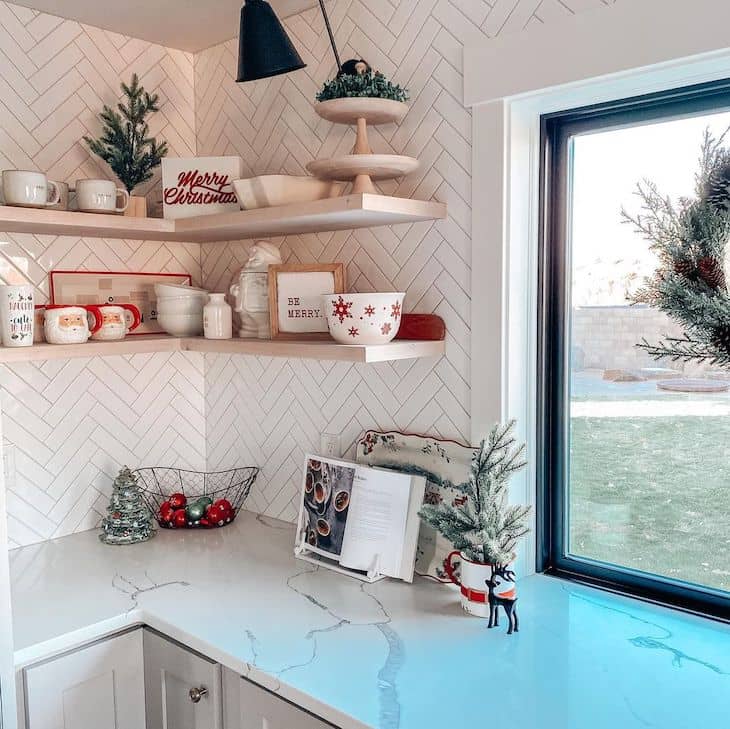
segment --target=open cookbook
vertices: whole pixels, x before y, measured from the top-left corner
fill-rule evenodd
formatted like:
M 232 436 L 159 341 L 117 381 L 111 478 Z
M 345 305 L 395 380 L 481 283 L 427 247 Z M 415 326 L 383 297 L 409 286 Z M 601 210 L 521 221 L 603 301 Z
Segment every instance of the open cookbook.
M 420 523 L 419 511 L 422 505 L 426 481 L 423 477 L 331 459 L 308 455 L 305 460 L 295 552 L 297 557 L 370 582 L 389 576 L 412 583 Z

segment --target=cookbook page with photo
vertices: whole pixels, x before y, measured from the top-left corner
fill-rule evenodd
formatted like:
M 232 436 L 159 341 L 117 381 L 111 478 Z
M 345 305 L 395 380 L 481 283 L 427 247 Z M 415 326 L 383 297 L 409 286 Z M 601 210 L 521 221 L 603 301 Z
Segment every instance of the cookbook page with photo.
M 419 525 L 418 511 L 422 503 L 426 479 L 408 474 L 361 466 L 343 461 L 307 456 L 305 463 L 304 482 L 298 532 L 303 537 L 308 551 L 337 561 L 341 567 L 359 571 L 375 571 L 380 574 L 412 580 Z

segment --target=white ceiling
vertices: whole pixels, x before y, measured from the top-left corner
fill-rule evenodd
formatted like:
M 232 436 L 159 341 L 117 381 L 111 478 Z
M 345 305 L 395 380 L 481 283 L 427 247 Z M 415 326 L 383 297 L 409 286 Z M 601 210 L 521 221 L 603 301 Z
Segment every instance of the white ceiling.
M 11 0 L 16 4 L 31 8 L 62 17 L 174 48 L 195 52 L 238 36 L 241 6 L 244 0 Z M 317 5 L 317 0 L 269 0 L 280 19 Z

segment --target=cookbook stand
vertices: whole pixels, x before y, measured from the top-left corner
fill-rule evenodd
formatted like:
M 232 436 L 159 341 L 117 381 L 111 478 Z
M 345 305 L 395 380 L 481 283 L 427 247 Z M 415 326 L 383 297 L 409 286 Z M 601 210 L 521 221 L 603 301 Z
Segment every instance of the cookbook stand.
M 340 566 L 336 561 L 336 556 L 328 557 L 324 556 L 321 552 L 316 552 L 311 549 L 306 542 L 306 529 L 299 532 L 294 549 L 294 554 L 296 558 L 331 570 L 338 573 L 372 584 L 384 579 L 386 575 L 381 574 L 379 570 L 380 560 L 380 555 L 376 556 L 370 569 L 366 572 L 350 569 Z

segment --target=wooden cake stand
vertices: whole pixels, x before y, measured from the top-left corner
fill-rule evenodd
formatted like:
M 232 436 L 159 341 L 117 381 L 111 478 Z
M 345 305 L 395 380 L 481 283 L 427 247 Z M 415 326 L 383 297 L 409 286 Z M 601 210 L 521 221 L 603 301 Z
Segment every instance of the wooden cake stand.
M 416 170 L 420 164 L 417 159 L 401 155 L 383 154 L 373 154 L 368 141 L 367 126 L 398 122 L 403 119 L 409 108 L 404 103 L 391 100 L 365 97 L 355 97 L 329 100 L 316 104 L 314 108 L 319 116 L 334 123 L 356 125 L 356 141 L 352 154 L 329 159 L 317 160 L 308 164 L 307 169 L 311 174 L 321 179 L 343 181 L 353 180 L 352 193 L 379 193 L 372 180 L 392 179 L 406 175 Z

